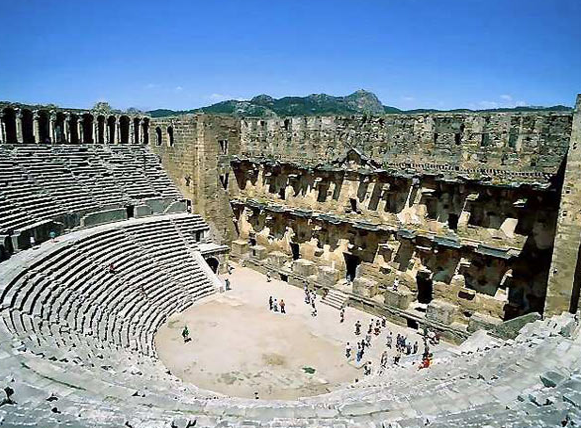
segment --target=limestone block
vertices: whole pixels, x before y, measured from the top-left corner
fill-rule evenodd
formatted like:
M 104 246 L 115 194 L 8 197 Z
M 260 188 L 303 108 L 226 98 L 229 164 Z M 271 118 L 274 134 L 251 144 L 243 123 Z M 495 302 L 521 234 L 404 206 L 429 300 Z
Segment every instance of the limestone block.
M 353 284 L 353 293 L 361 296 L 370 298 L 375 296 L 378 292 L 378 283 L 375 281 L 368 278 L 363 277 L 359 277 L 354 279 Z
M 434 300 L 428 304 L 426 316 L 427 319 L 447 325 L 450 325 L 454 321 L 454 317 L 456 313 L 456 306 L 448 302 L 441 300 Z
M 336 269 L 329 266 L 319 266 L 317 274 L 317 282 L 327 286 L 334 286 L 339 280 L 340 276 L 340 272 Z
M 316 266 L 312 261 L 300 258 L 294 261 L 292 267 L 293 272 L 300 276 L 307 277 L 315 274 Z
M 139 218 L 152 215 L 153 213 L 152 208 L 147 205 L 137 205 L 139 206 L 135 206 L 135 209 L 134 214 L 136 218 Z
M 243 258 L 247 258 L 248 256 L 249 249 L 249 245 L 247 241 L 243 240 L 237 240 L 232 242 L 231 247 L 231 254 L 236 257 Z
M 274 266 L 279 267 L 283 267 L 286 262 L 290 260 L 290 256 L 282 252 L 278 251 L 274 251 L 269 254 L 268 259 L 268 263 Z
M 464 288 L 465 286 L 465 279 L 464 275 L 458 274 L 457 274 L 453 276 L 451 280 L 450 285 L 457 287 L 461 287 Z
M 476 312 L 470 318 L 467 331 L 471 333 L 481 329 L 485 330 L 489 330 L 493 329 L 503 323 L 499 318 L 495 318 Z
M 407 309 L 414 299 L 413 293 L 406 287 L 400 285 L 397 292 L 390 288 L 388 288 L 385 292 L 384 300 L 386 305 L 396 307 L 403 310 Z
M 265 247 L 260 245 L 256 245 L 251 247 L 250 248 L 252 256 L 258 259 L 259 260 L 263 260 L 268 256 L 267 251 Z

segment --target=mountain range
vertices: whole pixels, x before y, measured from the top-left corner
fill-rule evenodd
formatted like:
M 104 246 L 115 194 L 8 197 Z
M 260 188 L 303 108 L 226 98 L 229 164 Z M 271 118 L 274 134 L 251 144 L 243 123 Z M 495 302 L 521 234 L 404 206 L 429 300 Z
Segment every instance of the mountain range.
M 470 112 L 476 110 L 463 109 L 447 110 L 425 109 L 403 110 L 394 107 L 383 105 L 374 93 L 364 90 L 359 90 L 349 95 L 340 97 L 323 94 L 312 94 L 305 97 L 285 97 L 276 99 L 268 95 L 259 95 L 249 100 L 228 100 L 216 103 L 209 106 L 196 109 L 179 111 L 164 109 L 152 110 L 148 112 L 152 117 L 161 117 L 185 114 L 205 113 L 261 117 L 325 115 L 360 115 L 403 114 L 437 112 Z M 573 108 L 561 105 L 549 107 L 526 106 L 511 108 L 504 108 L 481 110 L 475 111 L 494 112 L 560 111 L 569 111 Z

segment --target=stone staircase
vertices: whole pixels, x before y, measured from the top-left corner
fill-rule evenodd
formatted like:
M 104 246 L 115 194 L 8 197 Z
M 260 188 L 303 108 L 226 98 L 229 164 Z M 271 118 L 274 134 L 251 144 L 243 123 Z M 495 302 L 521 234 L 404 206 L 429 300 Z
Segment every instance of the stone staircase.
M 323 303 L 336 309 L 340 309 L 345 306 L 349 298 L 348 295 L 341 291 L 334 289 L 329 289 L 329 291 L 325 297 L 322 300 Z

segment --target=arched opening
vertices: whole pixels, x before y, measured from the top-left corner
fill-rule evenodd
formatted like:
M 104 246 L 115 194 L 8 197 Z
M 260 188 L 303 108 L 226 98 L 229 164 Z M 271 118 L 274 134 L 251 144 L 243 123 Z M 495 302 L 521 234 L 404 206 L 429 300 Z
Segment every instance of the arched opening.
M 49 129 L 50 122 L 49 113 L 46 111 L 38 111 L 38 132 L 39 130 L 38 141 L 41 143 L 52 143 L 52 137 L 50 134 L 50 127 Z
M 418 302 L 423 304 L 427 304 L 431 302 L 433 297 L 433 283 L 429 272 L 419 271 L 416 277 L 418 291 L 417 298 Z
M 173 128 L 172 126 L 168 126 L 167 129 L 168 142 L 168 146 L 172 147 L 174 144 L 174 137 Z
M 108 135 L 107 144 L 112 144 L 115 142 L 115 138 L 116 118 L 113 116 L 109 116 L 107 119 L 107 127 Z
M 97 119 L 97 143 L 100 144 L 104 144 L 105 142 L 105 124 L 106 120 L 104 116 L 98 116 Z
M 159 146 L 162 144 L 162 132 L 160 127 L 156 127 L 155 129 L 156 135 L 156 145 Z
M 18 143 L 17 139 L 16 122 L 16 117 L 15 110 L 11 108 L 5 108 L 3 111 L 2 123 L 4 124 L 6 142 L 10 144 Z
M 94 143 L 93 138 L 93 116 L 87 113 L 82 115 L 82 127 L 83 139 L 83 143 L 87 144 L 91 144 Z
M 212 257 L 210 257 L 206 259 L 206 262 L 215 274 L 218 274 L 219 262 L 216 258 Z
M 27 109 L 22 109 L 22 133 L 23 143 L 28 144 L 35 144 L 34 132 L 33 127 L 34 129 L 33 112 Z
M 148 118 L 144 118 L 143 117 L 142 122 L 143 143 L 145 145 L 149 144 L 149 120 Z
M 65 114 L 59 111 L 56 115 L 56 119 L 54 127 L 54 139 L 56 143 L 60 143 L 65 142 L 65 137 L 64 133 L 65 125 L 64 126 L 65 120 Z
M 290 247 L 292 255 L 292 259 L 294 260 L 298 260 L 300 257 L 300 250 L 299 245 L 300 244 L 291 242 L 290 245 Z
M 139 144 L 140 142 L 140 119 L 138 118 L 134 118 L 133 120 L 134 140 L 133 139 L 134 144 Z
M 129 117 L 125 116 L 121 116 L 120 119 L 120 143 L 123 144 L 128 144 L 129 142 L 129 133 L 130 121 Z
M 70 143 L 77 144 L 79 143 L 78 126 L 78 122 L 79 118 L 76 114 L 72 114 L 69 119 L 69 133 L 68 140 Z

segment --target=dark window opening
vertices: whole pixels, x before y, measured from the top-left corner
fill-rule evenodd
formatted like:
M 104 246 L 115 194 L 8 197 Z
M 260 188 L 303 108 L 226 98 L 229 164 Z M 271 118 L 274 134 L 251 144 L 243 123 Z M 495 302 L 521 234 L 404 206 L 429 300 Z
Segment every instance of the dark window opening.
M 22 110 L 22 131 L 23 143 L 28 144 L 36 143 L 35 142 L 33 131 L 33 113 L 29 110 Z
M 350 198 L 350 201 L 351 211 L 356 212 L 357 212 L 357 200 L 354 198 Z
M 454 140 L 456 145 L 461 145 L 462 136 L 463 135 L 459 133 L 455 133 Z
M 457 214 L 451 213 L 448 216 L 448 225 L 450 229 L 455 230 L 457 229 L 458 225 L 459 216 Z
M 229 178 L 229 173 L 225 173 L 227 174 L 221 175 L 220 174 L 219 178 L 223 188 L 227 191 Z
M 346 266 L 346 279 L 351 282 L 356 278 L 357 273 L 357 269 L 360 263 L 360 258 L 351 254 L 344 253 L 344 257 Z
M 138 118 L 134 118 L 133 123 L 133 129 L 134 133 L 133 138 L 133 143 L 135 144 L 139 144 L 140 140 L 140 121 Z
M 251 246 L 256 246 L 257 242 L 255 238 L 250 237 L 249 240 L 250 247 Z
M 200 242 L 201 240 L 202 233 L 200 231 L 196 231 L 195 234 L 195 238 L 196 242 Z
M 417 282 L 418 292 L 417 298 L 419 303 L 426 304 L 430 303 L 432 301 L 433 285 L 432 280 L 427 275 L 419 273 L 416 278 Z
M 282 200 L 285 200 L 286 189 L 285 187 L 281 187 L 279 190 L 279 195 Z
M 10 144 L 17 143 L 16 119 L 16 115 L 13 109 L 8 108 L 4 109 L 3 113 L 2 121 L 4 125 L 6 142 Z
M 283 282 L 288 282 L 288 275 L 283 274 L 279 274 L 280 278 L 280 280 L 285 281 Z
M 434 133 L 434 143 L 437 143 L 438 139 L 438 133 Z
M 97 119 L 97 143 L 100 144 L 104 144 L 105 142 L 105 123 L 106 119 L 102 116 L 98 116 Z
M 172 126 L 168 126 L 170 127 L 167 127 L 168 145 L 169 146 L 171 147 L 174 146 L 174 131 Z
M 145 145 L 149 144 L 149 120 L 146 118 L 144 118 L 142 122 L 143 142 L 144 146 Z
M 216 258 L 212 257 L 208 257 L 210 258 L 206 259 L 206 262 L 215 274 L 218 273 L 219 263 L 219 262 Z
M 160 127 L 156 127 L 155 131 L 156 133 L 156 144 L 157 146 L 161 146 L 162 142 L 162 132 Z
M 482 134 L 481 143 L 481 147 L 485 147 L 489 146 L 490 140 L 489 134 L 488 133 L 484 133 Z
M 300 251 L 299 244 L 295 243 L 290 243 L 290 246 L 293 260 L 298 260 L 300 257 Z
M 285 119 L 284 122 L 284 129 L 287 131 L 291 130 L 290 129 L 290 121 L 289 119 Z
M 419 326 L 417 321 L 412 319 L 408 319 L 410 318 L 406 319 L 407 323 L 407 327 L 410 328 L 417 330 L 418 330 Z
M 134 207 L 133 205 L 130 205 L 126 206 L 127 213 L 127 217 L 129 218 L 133 218 L 135 213 L 134 212 Z

